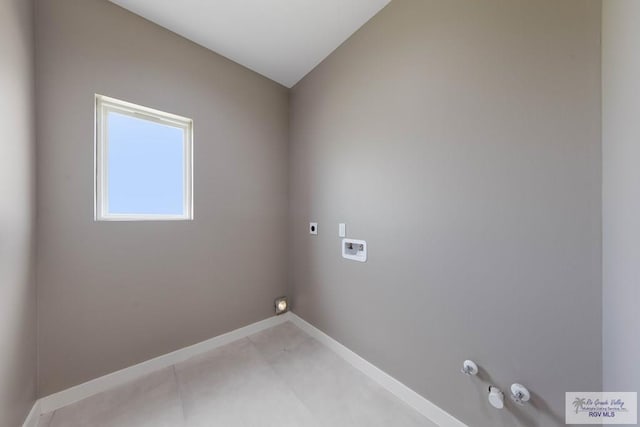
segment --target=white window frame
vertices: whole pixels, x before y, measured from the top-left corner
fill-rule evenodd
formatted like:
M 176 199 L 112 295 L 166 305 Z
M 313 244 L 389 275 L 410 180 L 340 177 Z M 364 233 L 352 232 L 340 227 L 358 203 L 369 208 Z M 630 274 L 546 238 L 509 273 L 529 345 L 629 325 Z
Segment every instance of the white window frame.
M 154 221 L 177 220 L 193 220 L 193 120 L 184 117 L 101 95 L 95 94 L 95 152 L 94 163 L 95 175 L 94 198 L 94 221 Z M 114 112 L 132 117 L 151 121 L 183 129 L 184 139 L 183 145 L 184 149 L 183 215 L 159 214 L 119 214 L 109 213 L 108 156 L 109 145 L 107 119 L 109 112 Z

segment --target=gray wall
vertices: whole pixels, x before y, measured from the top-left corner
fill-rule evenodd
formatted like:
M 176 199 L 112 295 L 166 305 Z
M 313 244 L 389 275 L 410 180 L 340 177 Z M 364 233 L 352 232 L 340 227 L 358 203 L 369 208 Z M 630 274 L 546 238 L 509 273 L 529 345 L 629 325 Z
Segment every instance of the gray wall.
M 640 247 L 640 170 L 638 162 L 640 158 L 640 99 L 640 32 L 640 2 L 633 0 L 608 0 L 603 3 L 603 270 L 604 389 L 611 391 L 640 391 L 640 317 L 638 313 L 640 265 L 639 259 Z
M 564 392 L 602 389 L 601 240 L 600 0 L 483 0 L 395 0 L 292 89 L 290 204 L 292 219 L 290 291 L 295 312 L 471 426 L 564 426 Z M 535 393 L 532 405 L 520 408 L 507 401 L 507 411 L 493 410 L 485 399 L 488 381 L 505 389 L 518 380 Z M 348 236 L 369 241 L 369 261 L 364 264 L 341 259 L 336 224 L 346 222 Z M 485 371 L 479 379 L 459 374 L 465 358 L 475 359 Z M 319 236 L 311 237 L 306 230 L 308 221 L 319 221 Z
M 34 148 L 33 33 L 33 2 L 28 0 L 2 0 L 0 4 L 0 426 L 16 427 L 22 424 L 36 397 L 36 294 L 34 278 L 35 166 Z
M 286 291 L 288 90 L 104 0 L 39 0 L 37 14 L 37 68 L 39 205 L 38 236 L 38 281 L 40 325 L 40 395 L 45 395 L 271 316 L 273 299 Z M 93 98 L 95 92 L 193 118 L 195 137 L 195 220 L 191 222 L 93 222 Z

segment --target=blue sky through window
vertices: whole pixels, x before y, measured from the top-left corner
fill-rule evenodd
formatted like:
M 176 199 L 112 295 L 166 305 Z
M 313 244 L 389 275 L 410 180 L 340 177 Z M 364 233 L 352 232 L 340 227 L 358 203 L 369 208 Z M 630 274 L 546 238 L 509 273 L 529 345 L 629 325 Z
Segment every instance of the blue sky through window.
M 184 133 L 183 129 L 166 125 L 113 112 L 108 112 L 108 192 L 109 214 L 150 214 L 183 215 L 184 181 Z

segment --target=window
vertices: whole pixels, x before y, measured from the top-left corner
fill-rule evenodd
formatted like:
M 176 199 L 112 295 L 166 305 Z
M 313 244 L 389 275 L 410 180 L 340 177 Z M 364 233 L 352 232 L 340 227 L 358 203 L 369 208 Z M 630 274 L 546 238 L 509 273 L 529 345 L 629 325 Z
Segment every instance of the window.
M 192 120 L 96 94 L 95 189 L 95 220 L 192 220 Z

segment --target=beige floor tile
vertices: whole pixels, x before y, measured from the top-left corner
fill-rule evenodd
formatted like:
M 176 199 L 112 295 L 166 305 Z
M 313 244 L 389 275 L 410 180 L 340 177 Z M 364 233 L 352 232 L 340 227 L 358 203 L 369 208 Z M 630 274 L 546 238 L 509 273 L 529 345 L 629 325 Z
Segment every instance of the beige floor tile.
M 265 330 L 250 336 L 249 339 L 268 361 L 280 356 L 280 353 L 290 351 L 305 341 L 313 339 L 290 321 L 282 324 Z
M 435 425 L 367 377 L 326 347 L 312 338 L 287 351 L 282 351 L 278 358 L 272 358 L 271 364 L 278 373 L 294 391 L 299 398 L 317 417 L 324 425 L 342 426 L 385 427 L 389 426 L 400 427 L 426 426 L 435 427 Z
M 178 392 L 177 383 L 173 366 L 154 373 L 133 382 L 99 394 L 57 410 L 51 420 L 49 427 L 184 427 L 183 411 Z
M 303 405 L 291 390 L 275 372 L 248 339 L 244 339 L 190 360 L 176 366 L 181 396 L 184 404 L 187 426 L 192 427 L 226 426 L 241 427 L 271 427 L 288 426 L 295 427 L 318 426 L 310 411 Z
M 94 396 L 41 417 L 39 427 L 291 427 L 436 427 L 432 423 L 290 322 L 282 324 L 188 360 L 173 367 L 164 369 L 121 387 Z

